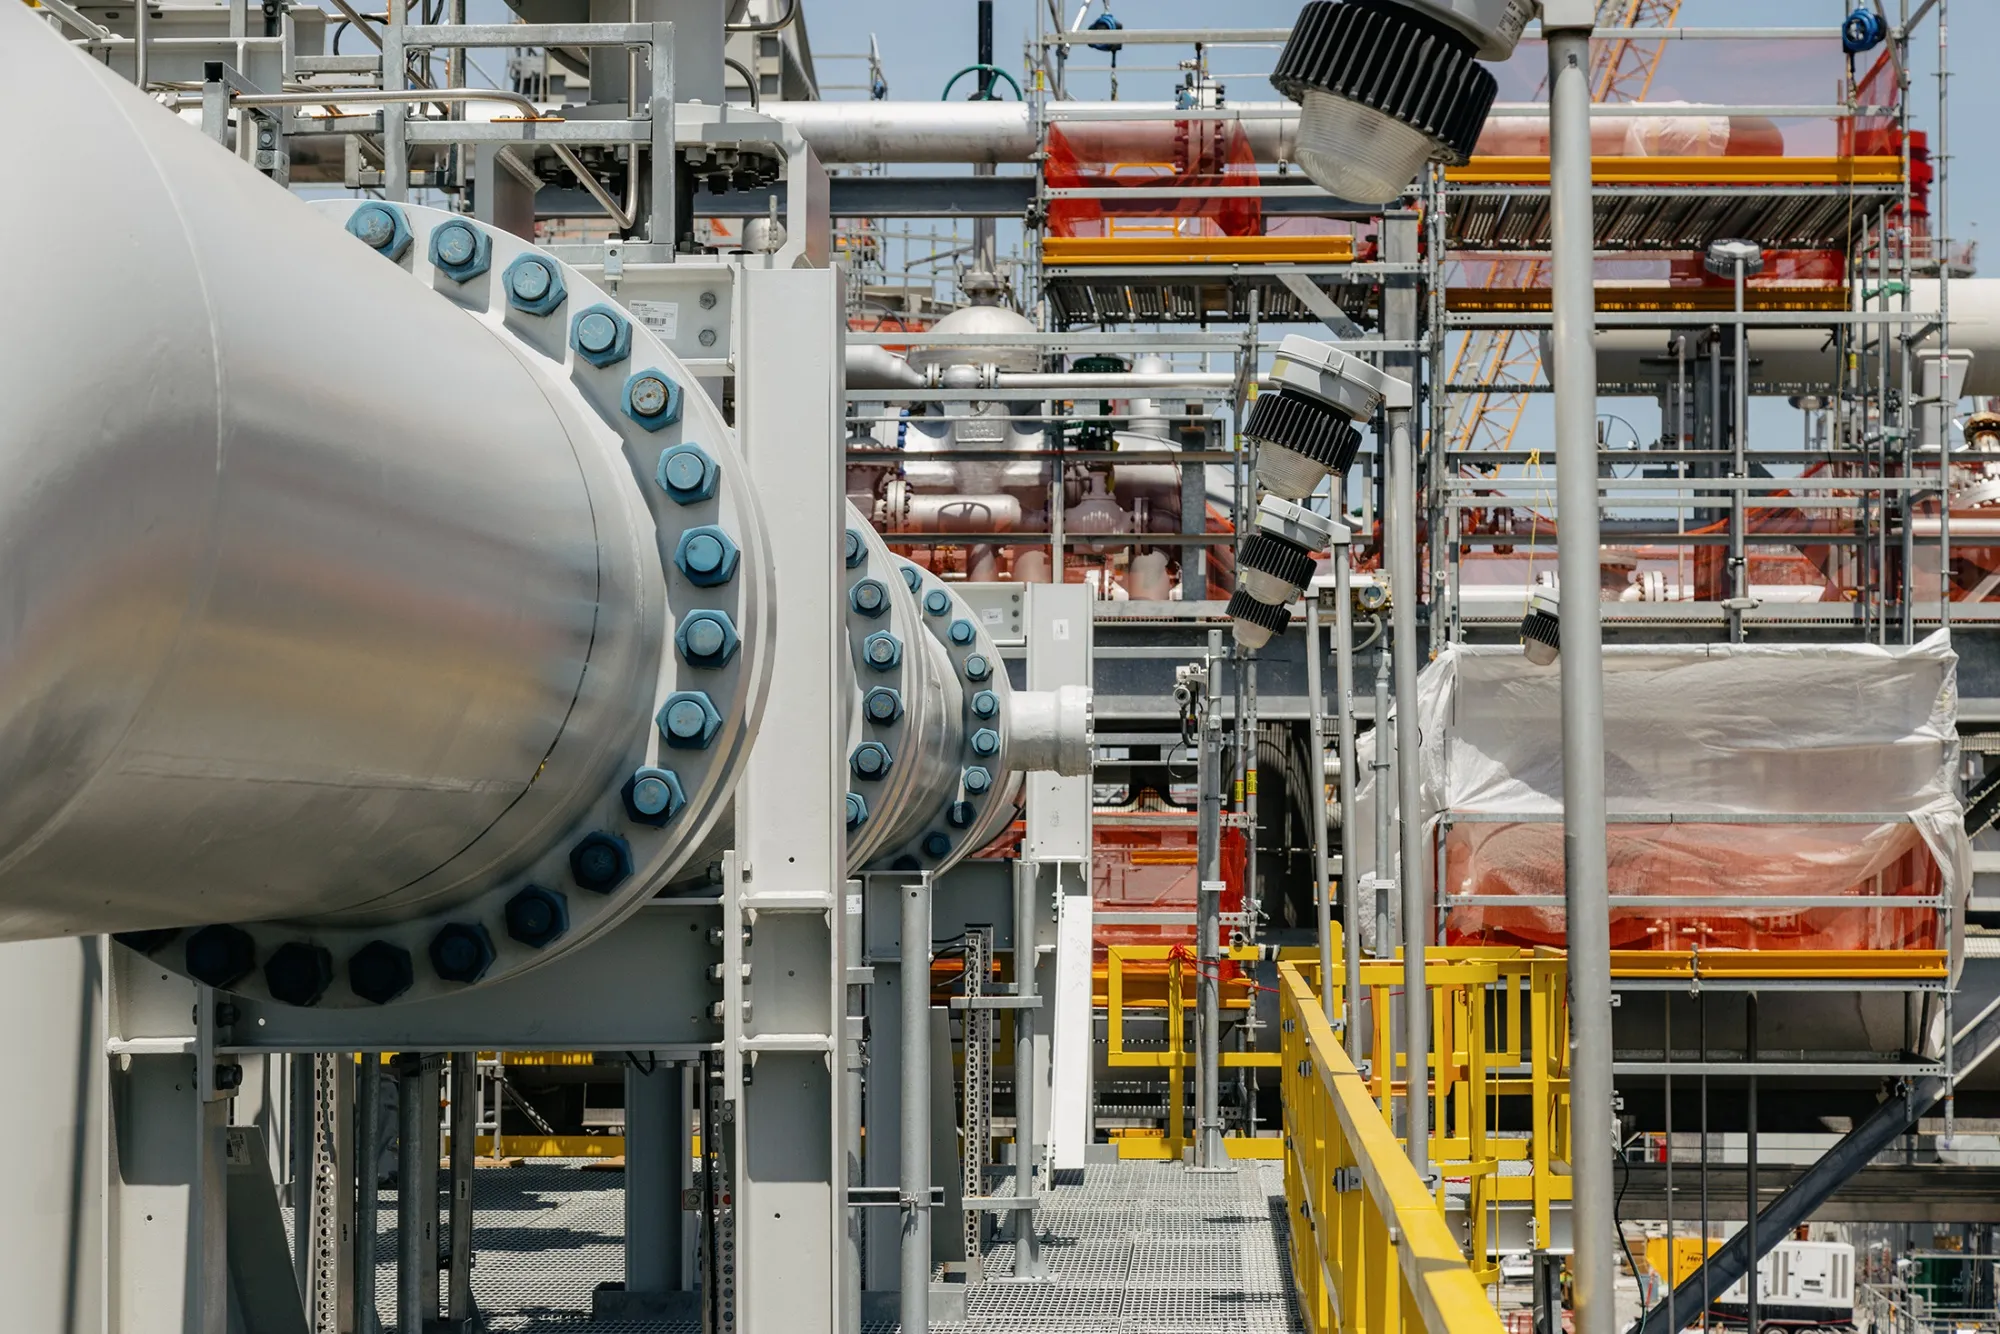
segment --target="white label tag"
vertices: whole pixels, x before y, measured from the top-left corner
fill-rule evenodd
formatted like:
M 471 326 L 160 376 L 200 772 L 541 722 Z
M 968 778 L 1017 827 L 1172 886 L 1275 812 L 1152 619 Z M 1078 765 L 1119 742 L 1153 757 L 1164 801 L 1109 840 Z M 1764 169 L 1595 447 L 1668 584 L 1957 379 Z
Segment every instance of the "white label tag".
M 845 896 L 846 902 L 846 915 L 863 915 L 863 895 L 859 893 L 850 893 Z
M 644 326 L 661 338 L 671 341 L 678 336 L 679 302 L 633 300 L 628 303 L 629 310 Z
M 1051 622 L 1051 629 L 1052 637 L 1058 641 L 1067 641 L 1070 637 L 1070 621 L 1066 618 L 1060 618 Z
M 996 607 L 987 607 L 982 609 L 981 615 L 984 622 L 989 625 L 999 625 L 1003 623 L 1003 610 Z

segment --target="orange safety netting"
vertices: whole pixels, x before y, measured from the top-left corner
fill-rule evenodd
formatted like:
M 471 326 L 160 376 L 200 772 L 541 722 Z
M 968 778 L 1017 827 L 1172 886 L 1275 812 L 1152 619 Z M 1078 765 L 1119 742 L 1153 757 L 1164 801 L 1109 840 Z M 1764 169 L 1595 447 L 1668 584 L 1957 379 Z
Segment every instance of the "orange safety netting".
M 1176 121 L 1148 139 L 1137 151 L 1158 155 L 1151 160 L 1114 160 L 1110 153 L 1133 150 L 1115 135 L 1116 125 L 1093 130 L 1050 128 L 1044 170 L 1045 180 L 1052 189 L 1141 189 L 1256 186 L 1257 164 L 1241 124 L 1221 121 Z M 1156 233 L 1167 229 L 1178 235 L 1255 236 L 1262 231 L 1262 209 L 1257 198 L 1190 197 L 1150 192 L 1130 199 L 1056 198 L 1049 203 L 1047 234 L 1053 237 L 1103 237 L 1120 234 L 1119 220 L 1133 220 L 1124 233 Z M 1142 220 L 1173 220 L 1171 227 L 1146 225 Z
M 1118 815 L 1116 824 L 1098 823 L 1092 831 L 1092 909 L 1113 912 L 1188 910 L 1190 916 L 1187 926 L 1096 922 L 1093 935 L 1097 962 L 1103 962 L 1103 947 L 1110 944 L 1170 944 L 1194 941 L 1193 918 L 1199 882 L 1196 827 L 1179 819 L 1150 824 L 1144 814 Z M 1247 853 L 1243 831 L 1229 827 L 1222 831 L 1220 845 L 1221 874 L 1226 886 L 1220 903 L 1223 913 L 1242 912 Z
M 1659 907 L 1612 907 L 1610 943 L 1614 949 L 1707 949 L 1876 950 L 1939 948 L 1940 915 L 1935 907 L 1718 907 L 1675 904 L 1677 897 L 1739 892 L 1752 897 L 1762 888 L 1796 894 L 1798 887 L 1778 881 L 1793 878 L 1817 895 L 1936 897 L 1943 889 L 1942 869 L 1912 824 L 1852 825 L 1806 823 L 1753 825 L 1679 822 L 1653 825 L 1613 825 L 1606 834 L 1610 894 L 1660 899 Z M 1489 901 L 1449 909 L 1445 924 L 1446 944 L 1563 945 L 1564 917 L 1560 906 L 1506 906 L 1509 896 L 1561 896 L 1564 885 L 1563 828 L 1558 823 L 1456 825 L 1445 839 L 1445 890 L 1451 895 L 1478 894 Z

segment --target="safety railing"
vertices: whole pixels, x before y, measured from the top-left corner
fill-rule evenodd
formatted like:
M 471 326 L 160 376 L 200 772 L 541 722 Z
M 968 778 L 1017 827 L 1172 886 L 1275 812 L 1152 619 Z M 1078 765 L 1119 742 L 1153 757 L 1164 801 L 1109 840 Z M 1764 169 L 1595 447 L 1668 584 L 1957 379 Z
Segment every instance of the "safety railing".
M 1502 1334 L 1502 1324 L 1473 1268 L 1455 1244 L 1436 1199 L 1408 1161 L 1360 1072 L 1349 1059 L 1297 964 L 1279 963 L 1285 1126 L 1285 1168 L 1291 1257 L 1302 1317 L 1312 1334 L 1391 1334 L 1408 1326 L 1434 1334 Z

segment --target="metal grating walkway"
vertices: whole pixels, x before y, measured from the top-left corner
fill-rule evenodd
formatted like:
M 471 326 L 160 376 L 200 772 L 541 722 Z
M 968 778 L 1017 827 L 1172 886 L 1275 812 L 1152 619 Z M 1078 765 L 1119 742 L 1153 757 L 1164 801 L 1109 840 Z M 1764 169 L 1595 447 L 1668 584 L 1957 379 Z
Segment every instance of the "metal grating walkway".
M 1038 1217 L 1050 1282 L 1012 1283 L 1012 1241 L 991 1244 L 985 1257 L 988 1281 L 967 1290 L 967 1323 L 934 1325 L 939 1334 L 1173 1334 L 1228 1329 L 1234 1334 L 1290 1334 L 1299 1328 L 1285 1243 L 1281 1166 L 1271 1162 L 1244 1163 L 1233 1173 L 1197 1174 L 1169 1162 L 1117 1162 L 1063 1174 Z M 591 1170 L 576 1162 L 535 1162 L 475 1173 L 474 1294 L 490 1334 L 699 1334 L 698 1326 L 667 1322 L 592 1322 L 590 1296 L 599 1283 L 622 1278 L 623 1178 L 617 1170 Z M 385 1191 L 376 1252 L 381 1321 L 385 1333 L 394 1329 L 394 1191 Z M 869 1324 L 863 1334 L 892 1334 L 898 1324 Z

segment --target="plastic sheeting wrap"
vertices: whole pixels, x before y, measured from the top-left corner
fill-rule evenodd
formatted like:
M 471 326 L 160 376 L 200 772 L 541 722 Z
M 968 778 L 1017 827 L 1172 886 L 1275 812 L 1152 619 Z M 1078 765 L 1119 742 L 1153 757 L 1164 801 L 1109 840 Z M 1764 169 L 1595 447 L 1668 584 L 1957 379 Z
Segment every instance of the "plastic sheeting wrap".
M 1604 682 L 1609 881 L 1612 895 L 1658 897 L 1660 907 L 1615 906 L 1610 913 L 1613 948 L 1859 950 L 1942 947 L 1942 915 L 1934 906 L 1787 907 L 1787 896 L 1940 897 L 1962 909 L 1971 884 L 1969 848 L 1952 779 L 1957 765 L 1955 657 L 1942 631 L 1910 648 L 1838 645 L 1614 647 L 1605 649 Z M 1443 930 L 1447 943 L 1561 944 L 1564 918 L 1560 906 L 1508 904 L 1509 898 L 1562 895 L 1560 666 L 1537 668 L 1517 648 L 1452 646 L 1423 671 L 1419 691 L 1425 844 L 1434 859 L 1442 829 L 1445 893 L 1490 901 L 1447 906 Z M 1372 866 L 1373 782 L 1363 782 L 1356 867 Z M 1674 906 L 1675 898 L 1696 895 L 1769 900 L 1740 907 Z M 1963 912 L 1955 911 L 1949 947 L 1956 972 Z

